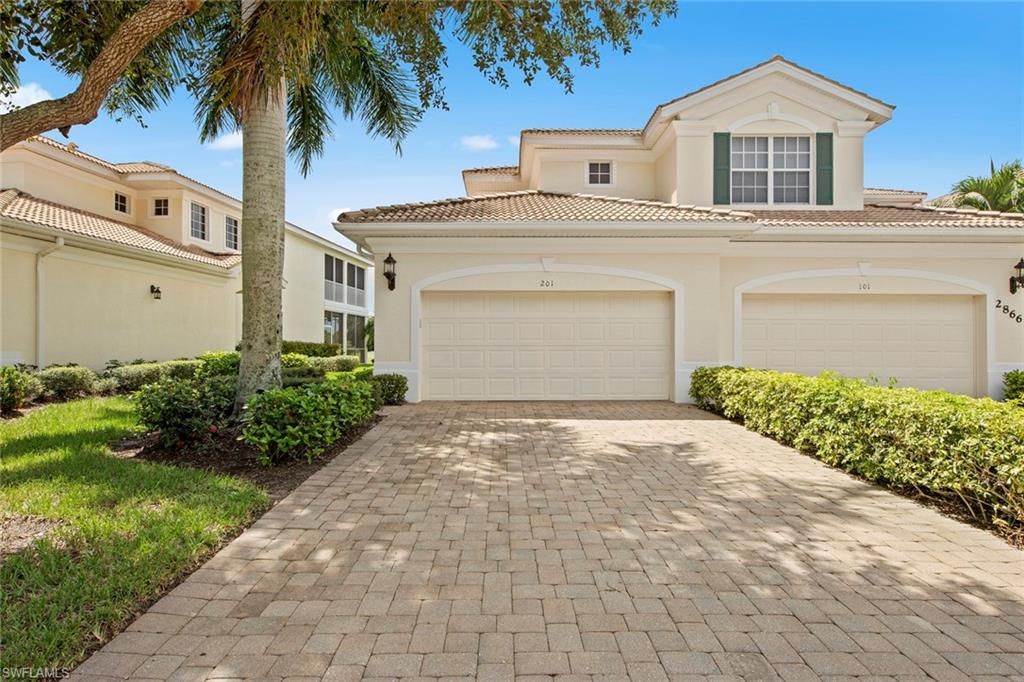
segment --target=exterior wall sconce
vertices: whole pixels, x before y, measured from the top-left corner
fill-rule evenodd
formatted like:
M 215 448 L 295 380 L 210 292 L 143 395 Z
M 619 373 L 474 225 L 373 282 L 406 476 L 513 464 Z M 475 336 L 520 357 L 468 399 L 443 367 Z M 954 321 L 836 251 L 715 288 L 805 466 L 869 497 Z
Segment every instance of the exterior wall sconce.
M 155 285 L 150 285 L 150 294 L 154 300 L 161 300 L 162 296 L 161 288 Z
M 388 283 L 388 290 L 395 290 L 397 276 L 395 270 L 396 261 L 390 252 L 383 262 L 384 268 L 383 274 Z
M 1009 289 L 1011 294 L 1015 294 L 1020 289 L 1024 289 L 1024 258 L 1021 258 L 1014 267 L 1016 271 L 1016 275 L 1009 278 Z

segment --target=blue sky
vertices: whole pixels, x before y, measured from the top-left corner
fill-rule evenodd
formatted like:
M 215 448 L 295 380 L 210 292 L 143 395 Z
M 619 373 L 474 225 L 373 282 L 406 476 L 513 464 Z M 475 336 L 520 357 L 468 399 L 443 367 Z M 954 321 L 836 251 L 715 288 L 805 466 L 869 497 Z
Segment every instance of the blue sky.
M 397 157 L 389 143 L 368 138 L 358 123 L 339 121 L 325 154 L 306 179 L 292 165 L 288 175 L 287 214 L 289 221 L 332 237 L 328 218 L 338 209 L 462 196 L 462 168 L 516 163 L 518 130 L 528 127 L 641 127 L 656 105 L 778 54 L 897 106 L 893 120 L 866 137 L 865 180 L 868 186 L 907 188 L 941 195 L 962 175 L 986 173 L 990 156 L 998 162 L 1024 156 L 1024 2 L 981 3 L 811 3 L 682 3 L 678 16 L 641 35 L 628 56 L 607 51 L 599 69 L 577 70 L 574 94 L 566 95 L 558 85 L 543 79 L 528 87 L 517 81 L 504 90 L 487 82 L 473 67 L 466 50 L 452 44 L 446 78 L 449 111 L 429 111 Z M 149 160 L 163 163 L 236 196 L 241 196 L 241 154 L 238 148 L 213 149 L 200 144 L 192 115 L 193 103 L 183 92 L 164 108 L 147 116 L 145 130 L 133 121 L 116 122 L 104 116 L 71 132 L 82 149 L 114 161 Z M 75 84 L 43 64 L 23 64 L 22 86 L 60 96 Z

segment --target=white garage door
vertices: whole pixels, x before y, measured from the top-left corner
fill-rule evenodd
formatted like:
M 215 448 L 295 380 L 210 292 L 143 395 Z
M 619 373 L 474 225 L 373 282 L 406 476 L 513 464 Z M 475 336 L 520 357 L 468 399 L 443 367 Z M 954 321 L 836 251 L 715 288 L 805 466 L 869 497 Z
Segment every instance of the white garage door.
M 816 375 L 827 368 L 850 377 L 876 377 L 884 386 L 891 376 L 897 380 L 897 385 L 975 394 L 976 343 L 973 300 L 970 296 L 846 295 L 745 295 L 743 303 L 743 365 Z
M 519 399 L 555 400 L 570 399 L 668 399 L 672 372 L 672 318 L 670 294 L 658 292 L 424 292 L 422 303 L 422 350 L 425 399 L 492 400 Z

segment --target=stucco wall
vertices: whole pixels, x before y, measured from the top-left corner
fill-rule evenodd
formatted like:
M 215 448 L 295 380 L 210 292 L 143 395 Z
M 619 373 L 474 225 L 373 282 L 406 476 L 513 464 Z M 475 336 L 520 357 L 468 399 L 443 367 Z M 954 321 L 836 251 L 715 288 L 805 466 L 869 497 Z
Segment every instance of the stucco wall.
M 557 264 L 588 265 L 631 270 L 673 280 L 684 290 L 683 359 L 689 369 L 696 365 L 735 362 L 734 305 L 736 286 L 767 275 L 815 270 L 848 271 L 866 267 L 867 276 L 829 277 L 767 288 L 760 291 L 803 291 L 817 293 L 865 293 L 858 285 L 866 281 L 872 284 L 869 294 L 904 293 L 964 294 L 978 297 L 979 393 L 997 392 L 1002 372 L 1024 365 L 1024 328 L 1005 315 L 987 313 L 997 298 L 1008 299 L 1005 280 L 1014 262 L 1001 245 L 930 244 L 782 244 L 702 243 L 695 240 L 617 240 L 576 242 L 576 252 L 570 239 L 545 240 L 545 244 L 516 239 L 466 241 L 445 240 L 444 247 L 422 239 L 405 244 L 396 239 L 382 243 L 377 253 L 392 252 L 397 260 L 398 284 L 395 291 L 388 291 L 382 277 L 376 284 L 376 358 L 381 368 L 398 369 L 419 361 L 410 345 L 412 326 L 412 286 L 432 276 L 468 268 L 499 268 L 512 264 L 539 264 L 544 257 L 556 264 L 550 275 L 537 273 L 482 274 L 430 285 L 428 289 L 540 290 L 539 279 L 553 279 L 557 290 L 625 289 L 643 286 L 597 275 L 559 274 Z M 920 277 L 893 277 L 888 270 L 908 270 Z M 982 290 L 990 290 L 994 296 L 986 303 Z
M 287 232 L 285 242 L 286 257 L 284 271 L 285 287 L 282 293 L 284 315 L 283 320 L 283 334 L 285 339 L 322 342 L 324 334 L 324 248 L 289 232 Z

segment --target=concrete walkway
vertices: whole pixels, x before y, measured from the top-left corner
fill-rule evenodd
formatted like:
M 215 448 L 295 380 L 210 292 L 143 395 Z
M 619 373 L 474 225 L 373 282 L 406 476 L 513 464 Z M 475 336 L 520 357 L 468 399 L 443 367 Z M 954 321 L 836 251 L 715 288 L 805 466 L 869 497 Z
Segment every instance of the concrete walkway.
M 188 680 L 225 678 L 358 680 L 370 678 L 585 679 L 851 679 L 1024 680 L 1024 555 L 990 535 L 847 476 L 801 454 L 693 408 L 665 403 L 425 403 L 398 408 L 342 456 L 315 475 L 79 668 L 75 676 Z

